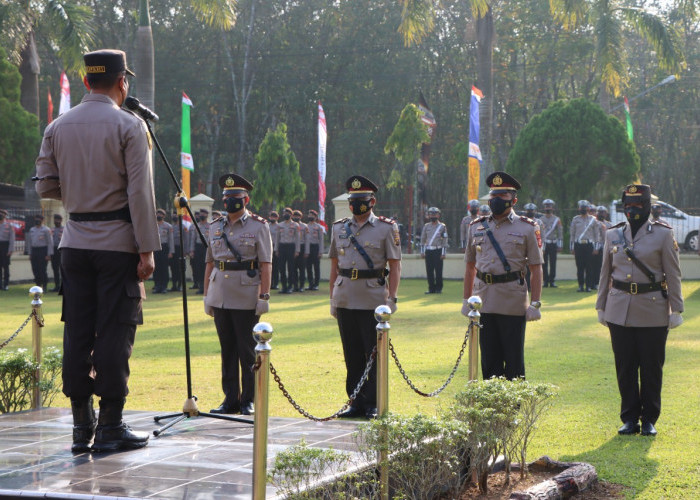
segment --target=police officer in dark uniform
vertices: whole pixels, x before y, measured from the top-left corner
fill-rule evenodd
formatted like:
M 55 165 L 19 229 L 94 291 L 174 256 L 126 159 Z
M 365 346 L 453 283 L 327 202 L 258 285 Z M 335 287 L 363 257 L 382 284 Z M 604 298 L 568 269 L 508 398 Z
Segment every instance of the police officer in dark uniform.
M 62 225 L 63 217 L 59 214 L 54 214 L 54 227 L 52 230 L 53 252 L 51 262 L 55 286 L 51 291 L 55 292 L 59 291 L 61 282 L 60 259 L 61 252 L 59 246 L 64 229 Z
M 46 291 L 48 280 L 47 268 L 53 254 L 53 241 L 51 231 L 48 227 L 43 224 L 44 216 L 39 214 L 34 217 L 35 222 L 35 226 L 28 231 L 25 243 L 27 251 L 29 255 L 35 283 Z
M 253 413 L 254 384 L 255 342 L 251 333 L 260 316 L 269 310 L 269 293 L 271 281 L 272 242 L 267 221 L 263 218 L 246 210 L 253 185 L 239 174 L 226 174 L 219 179 L 219 184 L 223 191 L 223 200 L 227 215 L 219 217 L 211 223 L 206 261 L 204 306 L 206 313 L 213 316 L 221 346 L 222 374 L 222 386 L 225 398 L 219 407 L 211 410 L 212 413 L 241 413 L 248 416 Z
M 279 269 L 282 288 L 278 293 L 285 294 L 290 294 L 296 285 L 297 279 L 295 259 L 301 251 L 299 225 L 291 219 L 293 211 L 290 207 L 286 207 L 283 212 L 281 221 L 276 234 L 276 247 L 279 260 Z
M 570 227 L 570 249 L 574 255 L 577 269 L 577 276 L 579 287 L 578 292 L 588 292 L 595 289 L 595 283 L 593 267 L 593 259 L 600 251 L 601 243 L 599 226 L 594 215 L 589 214 L 589 207 L 592 205 L 586 200 L 579 200 L 578 205 L 579 214 L 573 218 Z
M 152 147 L 145 123 L 136 115 L 120 108 L 128 94 L 128 69 L 124 51 L 102 50 L 84 54 L 87 75 L 84 81 L 90 90 L 80 103 L 47 126 L 36 165 L 38 181 L 35 188 L 41 197 L 61 199 L 69 215 L 60 244 L 62 253 L 64 342 L 63 359 L 63 391 L 71 400 L 74 426 L 72 451 L 79 452 L 88 451 L 94 435 L 93 452 L 144 447 L 148 441 L 149 433 L 133 431 L 121 418 L 128 390 L 129 364 L 137 326 L 143 323 L 141 301 L 145 294 L 143 283 L 154 270 L 153 251 L 160 249 L 157 225 L 151 159 Z M 96 423 L 92 400 L 93 393 L 101 398 L 99 417 Z
M 436 207 L 429 207 L 428 212 L 429 222 L 422 227 L 420 243 L 421 247 L 421 257 L 425 259 L 426 272 L 429 288 L 426 294 L 438 294 L 442 293 L 443 283 L 443 262 L 447 252 L 448 242 L 447 230 L 445 224 L 440 221 L 440 210 Z

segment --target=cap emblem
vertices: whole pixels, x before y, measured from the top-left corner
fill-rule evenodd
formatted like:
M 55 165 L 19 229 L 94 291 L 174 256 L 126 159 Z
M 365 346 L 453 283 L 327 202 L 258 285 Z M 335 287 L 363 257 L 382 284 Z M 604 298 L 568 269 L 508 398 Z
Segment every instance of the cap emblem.
M 359 179 L 355 178 L 352 182 L 351 186 L 352 186 L 353 189 L 358 189 L 361 187 L 361 183 Z
M 235 186 L 235 182 L 233 178 L 233 177 L 230 176 L 226 179 L 225 184 L 227 188 L 230 188 Z
M 105 73 L 106 69 L 104 65 L 98 66 L 93 66 L 86 66 L 86 72 L 91 74 L 96 73 Z
M 503 181 L 501 177 L 498 175 L 496 175 L 492 180 L 492 185 L 497 186 L 498 186 L 502 185 Z
M 627 191 L 630 193 L 636 193 L 637 191 L 637 187 L 635 186 L 630 186 L 629 190 Z

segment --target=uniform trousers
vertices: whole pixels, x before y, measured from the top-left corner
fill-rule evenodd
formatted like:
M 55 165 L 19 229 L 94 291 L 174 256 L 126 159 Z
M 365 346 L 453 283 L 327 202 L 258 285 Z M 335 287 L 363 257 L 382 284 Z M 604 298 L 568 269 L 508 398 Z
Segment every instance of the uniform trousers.
M 319 283 L 320 269 L 320 265 L 319 244 L 310 244 L 309 255 L 306 261 L 306 268 L 307 278 L 309 283 L 309 287 L 318 287 Z
M 363 374 L 372 352 L 376 346 L 377 334 L 376 328 L 377 324 L 373 310 L 368 310 L 337 308 L 337 318 L 347 372 L 346 379 L 346 392 L 349 398 L 353 393 Z M 368 379 L 364 383 L 352 405 L 353 408 L 363 409 L 376 408 L 376 365 L 376 358 L 370 370 Z
M 172 278 L 172 288 L 176 290 L 180 288 L 182 284 L 180 269 L 180 256 L 182 255 L 180 246 L 176 241 L 173 251 L 173 257 L 169 259 L 170 274 Z M 178 230 L 177 228 L 174 230 Z
M 442 249 L 427 249 L 425 252 L 425 262 L 427 277 L 429 288 L 429 292 L 434 293 L 441 293 L 443 286 L 443 270 Z
M 231 408 L 239 409 L 241 405 L 253 402 L 254 398 L 254 374 L 251 368 L 255 362 L 255 351 L 256 343 L 251 333 L 259 319 L 254 310 L 242 310 L 213 308 L 215 324 L 221 347 L 222 375 L 222 388 L 225 395 L 225 404 Z
M 294 265 L 296 273 L 296 280 L 294 283 L 294 288 L 299 290 L 303 290 L 305 281 L 306 271 L 306 259 L 302 251 L 294 260 Z
M 204 245 L 200 243 L 195 243 L 194 256 L 191 264 L 193 272 L 193 278 L 194 282 L 198 285 L 199 290 L 203 290 L 203 284 L 205 271 L 205 267 L 206 249 Z
M 481 320 L 482 326 L 479 339 L 481 355 L 482 379 L 504 376 L 510 380 L 525 376 L 524 350 L 525 332 L 526 321 L 524 316 L 505 315 L 490 313 L 481 313 Z
M 85 399 L 94 394 L 107 399 L 122 399 L 128 394 L 129 362 L 135 338 L 136 326 L 142 323 L 141 289 L 136 272 L 139 255 L 124 252 L 62 248 L 63 284 L 62 288 L 63 302 L 62 318 L 64 322 L 63 357 L 63 394 L 74 399 Z
M 35 284 L 41 287 L 46 291 L 48 280 L 48 276 L 47 271 L 48 263 L 45 258 L 48 254 L 48 247 L 44 246 L 45 247 L 32 247 L 30 253 L 30 259 L 32 270 L 34 277 Z
M 156 291 L 162 291 L 167 289 L 169 278 L 168 263 L 169 245 L 162 245 L 161 250 L 154 252 L 154 259 L 155 267 L 153 277 Z
M 636 422 L 640 419 L 645 422 L 655 423 L 660 415 L 663 368 L 665 357 L 665 348 L 668 331 L 668 327 L 626 327 L 614 324 L 608 323 L 614 356 L 619 391 L 621 398 L 621 408 L 620 417 L 623 422 Z
M 51 258 L 51 262 L 55 286 L 56 290 L 60 288 L 61 280 L 61 248 L 55 248 L 53 254 Z
M 546 243 L 543 254 L 544 261 L 543 264 L 543 278 L 545 284 L 553 284 L 556 276 L 556 267 L 558 252 L 558 247 L 556 243 Z
M 9 269 L 11 257 L 8 256 L 9 248 L 9 241 L 2 241 L 0 244 L 0 287 L 4 288 L 9 285 Z
M 276 252 L 273 252 L 272 262 L 271 289 L 277 289 L 279 285 L 279 258 L 276 254 Z
M 295 245 L 294 243 L 279 243 L 279 266 L 280 278 L 283 290 L 288 290 L 294 287 L 297 282 L 296 269 L 294 261 Z
M 577 278 L 580 289 L 581 287 L 591 288 L 595 286 L 593 276 L 592 278 L 593 270 L 593 245 L 590 243 L 575 243 L 574 247 L 575 255 L 575 261 L 577 269 Z
M 600 275 L 602 267 L 602 250 L 596 254 L 591 256 L 591 281 L 593 286 L 597 287 L 599 283 Z

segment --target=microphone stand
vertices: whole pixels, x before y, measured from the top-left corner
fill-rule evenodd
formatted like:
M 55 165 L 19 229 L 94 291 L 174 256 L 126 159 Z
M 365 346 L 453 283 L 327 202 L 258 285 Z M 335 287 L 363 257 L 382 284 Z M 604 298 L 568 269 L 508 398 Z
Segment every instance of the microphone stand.
M 193 417 L 202 416 L 218 419 L 253 424 L 255 421 L 222 414 L 215 414 L 199 411 L 196 401 L 197 397 L 192 394 L 190 351 L 187 292 L 185 277 L 185 261 L 183 223 L 183 213 L 188 213 L 205 248 L 208 246 L 205 238 L 192 213 L 189 201 L 185 195 L 150 125 L 149 118 L 144 112 L 137 113 L 144 119 L 149 133 L 177 191 L 174 203 L 177 209 L 180 238 L 179 246 L 180 252 L 179 261 L 180 273 L 182 277 L 182 294 L 184 329 L 186 370 L 187 398 L 184 403 L 182 411 L 168 414 L 155 416 L 153 421 L 158 422 L 167 419 L 175 418 L 161 427 L 153 431 L 153 435 L 157 437 L 172 426 L 185 419 Z

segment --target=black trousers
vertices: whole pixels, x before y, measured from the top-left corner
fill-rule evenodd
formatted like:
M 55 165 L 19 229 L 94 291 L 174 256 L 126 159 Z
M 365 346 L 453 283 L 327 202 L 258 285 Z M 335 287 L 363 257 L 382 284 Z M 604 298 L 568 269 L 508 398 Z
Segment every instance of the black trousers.
M 48 280 L 48 276 L 47 272 L 48 264 L 46 260 L 48 253 L 48 247 L 32 247 L 30 253 L 30 260 L 35 284 L 42 287 L 44 291 L 46 291 Z
M 222 387 L 225 397 L 225 404 L 230 407 L 237 408 L 254 400 L 254 374 L 251 368 L 255 362 L 255 351 L 256 343 L 251 333 L 259 318 L 255 314 L 255 310 L 238 310 L 214 308 L 214 320 L 221 347 Z
M 610 332 L 618 384 L 621 400 L 620 419 L 624 422 L 640 420 L 654 424 L 660 415 L 663 368 L 665 358 L 665 348 L 668 331 L 668 327 L 626 327 L 608 323 Z
M 272 262 L 271 288 L 278 288 L 279 284 L 279 274 L 280 276 L 279 267 L 279 257 L 273 251 Z
M 128 395 L 129 363 L 135 337 L 136 325 L 142 324 L 141 289 L 136 272 L 139 255 L 123 252 L 62 248 L 63 306 L 62 318 L 64 322 L 63 357 L 63 394 L 74 399 L 84 399 L 94 394 L 107 399 L 120 399 Z
M 553 284 L 556 276 L 556 268 L 558 248 L 556 243 L 546 243 L 543 254 L 544 259 L 543 266 L 543 282 L 546 284 Z
M 337 308 L 337 318 L 344 355 L 347 373 L 346 378 L 346 392 L 349 397 L 354 391 L 364 372 L 367 363 L 376 344 L 377 333 L 376 328 L 377 324 L 373 310 L 362 310 Z M 363 385 L 357 397 L 352 406 L 356 408 L 376 408 L 376 359 L 375 359 L 367 380 Z
M 11 257 L 8 256 L 9 248 L 9 241 L 0 242 L 0 287 L 4 288 L 9 285 L 9 269 Z
M 305 281 L 306 271 L 306 259 L 302 251 L 298 256 L 294 258 L 294 265 L 296 273 L 296 280 L 294 286 L 295 289 L 303 290 Z
M 173 257 L 169 259 L 170 274 L 172 278 L 172 289 L 179 289 L 182 285 L 181 275 L 180 270 L 180 262 L 181 250 L 180 245 L 176 243 L 172 253 Z
M 154 257 L 155 269 L 153 275 L 156 290 L 163 290 L 167 289 L 169 278 L 169 273 L 168 269 L 169 265 L 169 260 L 168 256 L 169 252 L 169 245 L 162 245 L 161 250 L 154 252 Z
M 293 243 L 279 243 L 279 266 L 280 278 L 283 290 L 287 290 L 296 286 L 297 281 L 296 268 L 294 260 L 295 246 Z
M 425 262 L 429 291 L 433 293 L 441 293 L 443 286 L 443 270 L 442 249 L 434 249 L 432 250 L 425 250 Z
M 319 283 L 320 271 L 320 265 L 319 244 L 310 244 L 310 249 L 308 258 L 306 260 L 306 268 L 307 278 L 309 283 L 309 287 L 318 287 Z
M 193 278 L 194 282 L 198 285 L 199 290 L 203 290 L 204 286 L 203 284 L 205 271 L 205 267 L 206 249 L 203 244 L 195 244 L 194 256 L 192 262 Z
M 481 355 L 482 376 L 484 380 L 493 377 L 505 376 L 509 380 L 525 376 L 524 349 L 526 316 L 515 316 L 490 313 L 481 313 L 481 319 L 482 327 L 479 340 Z
M 602 266 L 602 250 L 597 253 L 591 256 L 591 280 L 593 285 L 597 287 L 599 283 Z
M 589 243 L 584 244 L 580 243 L 575 243 L 574 247 L 575 255 L 575 261 L 577 269 L 577 276 L 579 287 L 591 288 L 596 285 L 592 276 L 593 272 L 593 244 Z
M 51 258 L 51 262 L 55 287 L 59 290 L 61 282 L 61 249 L 55 248 L 53 254 Z

